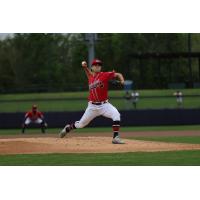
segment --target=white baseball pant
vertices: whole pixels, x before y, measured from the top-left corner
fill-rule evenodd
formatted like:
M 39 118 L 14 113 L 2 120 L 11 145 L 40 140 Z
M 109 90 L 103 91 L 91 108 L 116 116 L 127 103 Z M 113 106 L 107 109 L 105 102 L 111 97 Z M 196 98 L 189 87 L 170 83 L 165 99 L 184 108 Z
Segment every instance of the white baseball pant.
M 88 106 L 84 114 L 80 120 L 75 122 L 75 127 L 78 128 L 82 128 L 89 124 L 92 120 L 98 116 L 103 116 L 112 119 L 114 121 L 120 121 L 120 114 L 116 108 L 111 104 L 108 102 L 104 104 L 100 105 L 95 105 L 90 102 L 88 102 Z
M 35 120 L 32 120 L 28 117 L 25 121 L 25 125 L 29 125 L 30 123 L 41 124 L 43 122 L 42 119 L 39 118 Z

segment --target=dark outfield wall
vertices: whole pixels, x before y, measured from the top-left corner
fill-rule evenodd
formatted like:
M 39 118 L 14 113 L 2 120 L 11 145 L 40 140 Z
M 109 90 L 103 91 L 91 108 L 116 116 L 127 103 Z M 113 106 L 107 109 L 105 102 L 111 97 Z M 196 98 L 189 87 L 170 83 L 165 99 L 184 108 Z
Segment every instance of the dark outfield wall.
M 161 110 L 145 110 L 125 111 L 121 111 L 122 126 L 145 126 L 150 125 L 148 126 L 157 125 L 185 125 L 200 124 L 200 109 L 165 109 Z M 84 112 L 49 112 L 44 114 L 49 127 L 63 127 L 67 123 L 73 122 L 80 119 L 83 113 Z M 16 128 L 21 127 L 22 121 L 23 121 L 24 113 L 0 113 L 0 128 Z M 101 117 L 98 117 L 92 121 L 89 126 L 92 127 L 110 126 L 113 122 L 109 119 Z

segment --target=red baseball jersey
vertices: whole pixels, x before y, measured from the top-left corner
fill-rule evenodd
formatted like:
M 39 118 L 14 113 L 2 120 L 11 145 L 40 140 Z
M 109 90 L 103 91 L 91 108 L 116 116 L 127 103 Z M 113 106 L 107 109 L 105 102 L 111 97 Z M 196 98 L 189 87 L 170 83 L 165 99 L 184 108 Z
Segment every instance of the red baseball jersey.
M 43 118 L 43 114 L 39 111 L 36 111 L 36 113 L 34 113 L 31 111 L 30 111 L 25 114 L 25 118 L 29 118 L 34 121 L 35 119 L 36 121 L 39 117 L 40 119 Z
M 88 100 L 94 102 L 99 102 L 106 101 L 108 98 L 108 81 L 115 78 L 115 74 L 114 70 L 113 72 L 99 72 L 94 75 L 89 76 L 88 82 L 89 84 L 89 95 Z

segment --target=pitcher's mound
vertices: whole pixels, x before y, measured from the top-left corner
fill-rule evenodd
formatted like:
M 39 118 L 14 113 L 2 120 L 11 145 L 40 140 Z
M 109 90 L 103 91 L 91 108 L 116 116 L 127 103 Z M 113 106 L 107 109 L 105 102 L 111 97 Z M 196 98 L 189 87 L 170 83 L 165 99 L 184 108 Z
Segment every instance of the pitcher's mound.
M 35 154 L 46 153 L 105 153 L 128 152 L 148 152 L 163 151 L 186 150 L 196 150 L 200 149 L 200 144 L 186 144 L 174 143 L 158 142 L 154 142 L 134 140 L 124 139 L 125 144 L 117 145 L 111 143 L 112 138 L 108 137 L 74 137 L 59 139 L 61 138 L 43 137 L 37 138 L 18 138 L 0 139 L 0 154 L 27 154 L 31 153 Z

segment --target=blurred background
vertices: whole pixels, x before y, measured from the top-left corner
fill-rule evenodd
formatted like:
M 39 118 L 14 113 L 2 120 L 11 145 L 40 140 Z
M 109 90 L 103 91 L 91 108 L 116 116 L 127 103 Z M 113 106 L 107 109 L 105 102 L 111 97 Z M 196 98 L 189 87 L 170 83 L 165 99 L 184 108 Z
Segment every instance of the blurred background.
M 42 91 L 46 92 L 57 91 L 70 91 L 87 89 L 87 81 L 80 67 L 81 60 L 88 59 L 88 49 L 94 48 L 94 54 L 90 56 L 101 58 L 104 62 L 105 70 L 110 70 L 114 69 L 124 74 L 127 79 L 133 80 L 135 89 L 161 89 L 173 87 L 173 84 L 176 83 L 185 88 L 194 88 L 199 86 L 200 78 L 200 34 L 116 34 L 118 33 L 110 34 L 104 34 L 1 34 L 0 47 L 0 93 L 27 92 L 35 92 Z
M 90 63 L 95 56 L 103 61 L 104 65 L 103 71 L 110 71 L 114 70 L 123 74 L 126 80 L 126 84 L 124 88 L 115 84 L 110 83 L 110 101 L 121 111 L 129 111 L 149 109 L 194 109 L 198 110 L 200 107 L 200 34 L 182 33 L 153 33 L 149 34 L 137 33 L 122 34 L 114 33 L 97 34 L 93 33 L 67 33 L 63 34 L 27 33 L 22 34 L 6 33 L 0 34 L 0 113 L 12 113 L 24 112 L 30 109 L 32 104 L 37 104 L 40 110 L 44 112 L 67 112 L 84 111 L 87 105 L 87 100 L 88 90 L 87 79 L 81 67 L 81 61 L 86 60 Z

